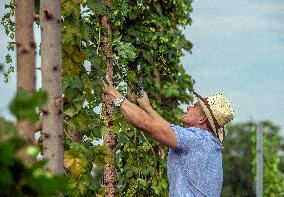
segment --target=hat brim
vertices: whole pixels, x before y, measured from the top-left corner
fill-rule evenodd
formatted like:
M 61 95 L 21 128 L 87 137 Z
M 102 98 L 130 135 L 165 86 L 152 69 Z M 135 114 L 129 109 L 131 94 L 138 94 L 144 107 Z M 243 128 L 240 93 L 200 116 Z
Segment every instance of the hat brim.
M 213 133 L 216 138 L 222 143 L 225 135 L 225 132 L 224 127 L 220 127 L 217 122 L 211 110 L 210 109 L 209 105 L 205 98 L 201 97 L 200 95 L 195 92 L 193 92 L 193 93 L 201 107 L 201 108 L 207 117 L 210 125 L 214 133 Z

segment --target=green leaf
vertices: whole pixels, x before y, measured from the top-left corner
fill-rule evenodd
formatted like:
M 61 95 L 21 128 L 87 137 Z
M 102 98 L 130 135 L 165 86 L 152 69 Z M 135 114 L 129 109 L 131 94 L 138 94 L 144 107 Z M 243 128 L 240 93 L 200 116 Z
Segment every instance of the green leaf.
M 107 9 L 107 8 L 104 4 L 94 1 L 89 1 L 88 0 L 87 5 L 90 9 L 92 9 L 93 12 L 98 15 L 106 15 L 108 14 Z
M 65 107 L 64 111 L 64 115 L 65 114 L 69 116 L 72 117 L 77 114 L 78 111 L 77 111 L 75 106 L 71 105 L 67 107 Z
M 12 63 L 12 56 L 9 54 L 5 56 L 6 60 L 7 65 L 8 64 Z
M 4 118 L 0 117 L 0 140 L 3 134 L 8 134 L 10 136 L 15 136 L 17 132 L 16 128 L 13 122 L 8 121 L 7 122 Z
M 70 145 L 70 150 L 71 150 L 73 154 L 77 155 L 81 154 L 82 155 L 86 154 L 84 155 L 88 154 L 88 151 L 84 145 L 76 142 L 72 142 Z
M 165 97 L 179 96 L 177 95 L 179 95 L 178 86 L 177 84 L 170 83 L 166 83 L 163 87 L 162 92 Z
M 39 114 L 35 111 L 37 107 L 41 107 L 46 103 L 47 99 L 47 93 L 43 91 L 40 91 L 36 92 L 31 96 L 30 96 L 24 91 L 18 91 L 16 95 L 10 105 L 10 111 L 16 116 L 18 120 L 30 120 L 31 122 L 35 122 L 40 119 L 39 118 Z
M 27 154 L 30 156 L 36 157 L 40 152 L 40 149 L 38 147 L 34 146 L 28 146 L 27 149 Z
M 83 91 L 84 85 L 82 81 L 78 76 L 71 75 L 69 76 L 64 77 L 62 82 L 63 84 L 63 88 L 64 94 L 68 97 L 70 97 L 70 99 L 73 99 L 78 96 L 77 95 L 78 93 Z
M 132 60 L 136 58 L 137 54 L 136 56 L 136 50 L 134 46 L 130 43 L 125 43 L 120 41 L 120 38 L 119 38 L 115 40 L 114 39 L 113 43 L 115 46 L 115 48 L 114 48 L 117 52 L 119 57 L 126 58 L 128 58 Z
M 97 166 L 102 166 L 107 163 L 111 163 L 113 162 L 112 160 L 112 156 L 107 146 L 103 145 L 101 146 L 99 146 L 95 147 L 94 151 L 93 152 L 94 158 L 94 162 L 96 165 Z
M 37 107 L 42 107 L 47 101 L 47 99 L 48 95 L 46 91 L 40 90 L 36 92 L 35 92 L 32 97 L 32 100 Z

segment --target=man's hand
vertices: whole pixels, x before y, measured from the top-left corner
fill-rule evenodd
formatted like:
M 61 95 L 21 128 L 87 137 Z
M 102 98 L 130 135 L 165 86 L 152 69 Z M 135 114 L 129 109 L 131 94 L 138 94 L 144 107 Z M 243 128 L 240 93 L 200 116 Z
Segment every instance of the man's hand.
M 169 147 L 176 148 L 176 139 L 175 134 L 167 121 L 162 118 L 155 110 L 153 110 L 150 104 L 147 93 L 143 91 L 143 96 L 137 100 L 137 101 L 141 107 L 140 108 L 136 105 L 132 103 L 126 99 L 123 103 L 119 108 L 122 114 L 128 122 L 137 128 L 141 129 L 142 131 L 146 133 L 154 139 L 163 144 Z M 108 76 L 103 82 L 103 92 L 109 96 L 113 101 L 122 96 L 113 86 Z M 141 108 L 146 108 L 143 110 Z
M 109 76 L 107 75 L 105 79 L 106 80 L 101 81 L 103 82 L 103 92 L 109 96 L 110 96 L 110 97 L 112 100 L 113 101 L 121 96 L 121 94 L 116 90 L 112 84 L 112 83 Z
M 137 100 L 138 103 L 140 108 L 144 109 L 145 110 L 150 108 L 148 107 L 151 107 L 149 99 L 147 93 L 144 91 L 143 90 L 142 96 L 139 98 Z
M 102 79 L 103 85 L 103 91 L 105 94 L 109 94 L 110 93 L 115 89 L 113 86 L 109 76 L 107 75 L 105 79 L 103 81 Z

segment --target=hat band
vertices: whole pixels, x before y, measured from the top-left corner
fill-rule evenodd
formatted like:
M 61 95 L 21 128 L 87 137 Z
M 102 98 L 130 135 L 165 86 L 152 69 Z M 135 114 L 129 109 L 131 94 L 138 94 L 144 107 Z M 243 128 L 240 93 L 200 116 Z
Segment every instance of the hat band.
M 218 123 L 213 113 L 207 100 L 205 99 L 195 92 L 193 92 L 199 99 L 203 101 L 207 108 L 213 120 L 213 122 L 216 130 L 215 132 L 213 128 L 212 128 L 214 132 L 214 136 L 218 138 L 220 140 L 218 131 L 221 127 L 222 128 Z M 225 136 L 225 133 L 222 134 Z M 224 133 L 224 128 L 223 131 Z M 210 124 L 210 121 L 209 122 Z

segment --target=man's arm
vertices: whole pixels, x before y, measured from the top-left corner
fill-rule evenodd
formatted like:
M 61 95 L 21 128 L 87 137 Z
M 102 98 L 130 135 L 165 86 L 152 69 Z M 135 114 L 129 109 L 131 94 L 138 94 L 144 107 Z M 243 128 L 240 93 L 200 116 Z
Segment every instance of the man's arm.
M 170 126 L 168 122 L 161 118 L 157 118 L 157 112 L 154 112 L 150 108 L 150 111 L 153 116 L 153 117 L 147 114 L 144 110 L 140 108 L 136 105 L 127 100 L 124 100 L 120 107 L 120 110 L 122 114 L 128 122 L 129 122 L 134 126 L 140 129 L 151 137 L 163 144 L 169 147 L 175 148 L 176 146 L 176 138 L 175 134 Z M 108 85 L 111 83 L 104 83 L 104 91 L 112 100 L 113 101 L 118 98 L 122 96 L 121 95 L 112 85 Z
M 140 108 L 142 108 L 148 115 L 154 119 L 155 119 L 162 122 L 164 124 L 168 126 L 170 126 L 170 123 L 160 116 L 152 107 L 149 101 L 148 94 L 145 92 L 143 92 L 143 96 L 137 100 L 138 103 Z

